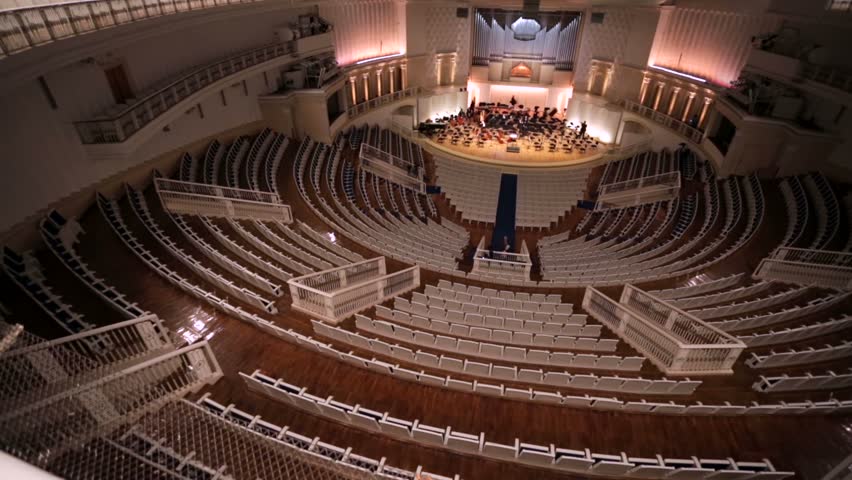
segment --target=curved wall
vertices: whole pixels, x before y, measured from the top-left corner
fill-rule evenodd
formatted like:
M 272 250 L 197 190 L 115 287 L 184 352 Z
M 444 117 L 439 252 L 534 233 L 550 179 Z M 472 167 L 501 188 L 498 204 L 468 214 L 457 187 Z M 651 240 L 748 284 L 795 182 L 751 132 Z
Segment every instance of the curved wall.
M 3 172 L 0 178 L 3 207 L 0 211 L 0 232 L 4 232 L 48 205 L 121 172 L 199 139 L 262 120 L 257 97 L 277 89 L 277 71 L 263 72 L 209 94 L 128 156 L 117 158 L 91 158 L 77 135 L 73 122 L 92 118 L 116 103 L 103 69 L 123 65 L 134 93 L 138 93 L 184 70 L 223 58 L 234 52 L 274 42 L 276 28 L 289 22 L 306 9 L 285 9 L 271 10 L 267 8 L 255 13 L 216 15 L 204 21 L 198 16 L 156 20 L 112 29 L 112 34 L 105 36 L 100 32 L 38 48 L 0 62 L 28 60 L 27 56 L 43 57 L 42 49 L 66 48 L 83 40 L 89 43 L 76 46 L 81 55 L 70 61 L 64 56 L 61 63 L 44 62 L 42 70 L 1 91 L 0 98 L 0 142 L 3 158 Z

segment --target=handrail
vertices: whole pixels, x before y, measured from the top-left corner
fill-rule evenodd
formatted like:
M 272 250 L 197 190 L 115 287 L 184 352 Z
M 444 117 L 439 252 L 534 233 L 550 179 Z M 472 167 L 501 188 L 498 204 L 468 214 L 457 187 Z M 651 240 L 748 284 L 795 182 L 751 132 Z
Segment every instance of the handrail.
M 293 53 L 293 46 L 289 44 L 274 43 L 258 47 L 197 68 L 116 112 L 110 112 L 95 119 L 74 122 L 83 143 L 118 143 L 122 142 L 166 111 L 190 96 L 217 81 L 267 61 Z
M 267 0 L 144 0 L 78 0 L 44 5 L 40 5 L 11 8 L 0 10 L 0 58 L 4 58 L 48 43 L 134 22 L 162 16 L 232 5 L 258 3 Z
M 688 138 L 692 141 L 697 144 L 701 143 L 704 133 L 702 130 L 692 127 L 680 120 L 676 118 L 633 101 L 626 99 L 621 99 L 624 109 L 650 119 L 671 129 Z
M 375 108 L 401 100 L 410 97 L 419 95 L 422 91 L 421 87 L 410 87 L 405 89 L 400 90 L 377 97 L 368 100 L 351 106 L 347 108 L 347 113 L 350 119 L 365 113 Z

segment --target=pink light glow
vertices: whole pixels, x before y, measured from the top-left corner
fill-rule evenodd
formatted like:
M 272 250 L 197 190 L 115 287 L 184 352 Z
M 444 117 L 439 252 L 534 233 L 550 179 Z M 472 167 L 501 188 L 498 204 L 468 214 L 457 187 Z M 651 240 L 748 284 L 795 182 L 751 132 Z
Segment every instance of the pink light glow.
M 649 65 L 650 68 L 658 70 L 679 76 L 700 82 L 706 83 L 706 79 L 691 75 L 664 67 L 653 65 Z
M 376 57 L 369 58 L 357 61 L 355 64 L 358 65 L 375 61 L 389 59 L 399 57 L 404 54 L 400 52 L 398 53 L 392 54 Z

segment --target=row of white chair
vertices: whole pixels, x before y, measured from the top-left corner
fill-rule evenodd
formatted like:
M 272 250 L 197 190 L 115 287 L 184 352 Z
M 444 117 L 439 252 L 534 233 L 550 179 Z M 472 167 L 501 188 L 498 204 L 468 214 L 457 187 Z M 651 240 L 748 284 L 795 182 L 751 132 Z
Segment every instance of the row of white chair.
M 282 232 L 287 239 L 301 249 L 317 257 L 323 259 L 333 266 L 342 266 L 353 262 L 348 259 L 343 257 L 329 249 L 325 248 L 306 233 L 303 234 L 304 230 L 299 230 L 292 228 L 288 225 L 281 222 L 271 222 L 272 226 L 276 227 L 278 231 Z
M 745 405 L 735 405 L 728 402 L 712 405 L 697 402 L 689 405 L 672 402 L 623 401 L 616 398 L 568 395 L 557 392 L 536 390 L 532 388 L 522 389 L 476 381 L 470 382 L 450 377 L 430 374 L 423 370 L 414 371 L 374 358 L 370 359 L 359 356 L 352 351 L 346 352 L 338 350 L 331 344 L 289 329 L 285 330 L 268 321 L 256 316 L 240 318 L 248 321 L 269 334 L 356 367 L 403 380 L 467 393 L 487 395 L 518 401 L 525 401 L 568 406 L 572 408 L 588 408 L 604 411 L 616 411 L 673 415 L 786 415 L 813 414 L 846 414 L 852 411 L 852 400 L 829 399 L 824 401 L 782 402 L 771 404 L 760 404 L 753 401 Z M 375 340 L 368 340 L 366 344 L 358 346 L 384 354 L 409 363 L 417 363 L 416 353 L 406 348 Z M 683 395 L 692 392 L 700 382 L 688 381 L 675 381 L 664 378 L 652 381 L 652 385 L 644 389 L 646 393 L 663 394 L 674 391 L 681 391 Z M 421 351 L 421 358 L 430 369 L 440 369 L 438 358 Z M 524 378 L 534 380 L 545 374 L 540 370 L 519 370 L 524 372 Z M 313 326 L 318 332 L 324 328 L 334 328 L 313 320 Z M 630 379 L 629 390 L 636 390 L 638 379 Z M 598 378 L 593 375 L 585 374 L 573 376 Z M 461 371 L 462 367 L 453 371 Z M 373 350 L 373 344 L 378 346 Z
M 300 221 L 297 221 L 298 228 L 308 239 L 349 261 L 344 263 L 354 263 L 364 260 L 363 256 L 344 247 L 341 244 L 334 241 L 327 237 L 322 235 L 308 225 Z
M 173 215 L 165 209 L 166 213 L 178 227 L 190 243 L 198 249 L 209 259 L 230 273 L 252 285 L 276 297 L 280 297 L 283 293 L 280 285 L 249 269 L 240 263 L 223 254 L 211 245 L 193 230 L 184 217 L 179 215 Z
M 739 302 L 732 302 L 707 308 L 687 310 L 689 313 L 704 320 L 737 315 L 757 310 L 764 309 L 794 301 L 805 295 L 808 291 L 808 287 L 793 287 L 783 291 L 758 298 Z
M 110 200 L 98 193 L 97 200 L 98 206 L 109 225 L 127 247 L 151 269 L 175 286 L 200 299 L 215 308 L 242 320 L 259 325 L 269 322 L 262 319 L 256 315 L 230 303 L 227 299 L 221 298 L 213 292 L 207 290 L 183 277 L 163 263 L 140 243 L 125 225 L 117 211 L 118 206 L 114 200 Z
M 181 248 L 160 228 L 150 213 L 143 194 L 134 189 L 127 183 L 125 186 L 128 200 L 134 212 L 146 229 L 157 241 L 161 245 L 180 262 L 216 287 L 251 305 L 259 308 L 269 313 L 278 313 L 274 302 L 245 287 L 241 287 L 217 272 L 210 269 Z M 116 204 L 111 211 L 123 225 L 120 212 Z
M 496 209 L 500 187 L 501 173 L 498 169 L 435 157 L 435 165 L 437 181 L 451 204 L 460 212 L 463 219 L 479 222 L 494 223 L 496 216 Z
M 821 375 L 813 375 L 809 373 L 802 375 L 791 376 L 787 375 L 767 377 L 765 376 L 760 376 L 759 380 L 753 384 L 752 388 L 757 391 L 764 393 L 789 392 L 794 391 L 821 390 L 827 389 L 836 390 L 852 387 L 852 369 L 848 369 L 848 373 L 837 374 L 830 370 Z
M 824 321 L 791 327 L 784 328 L 784 329 L 738 336 L 737 338 L 745 343 L 749 348 L 780 344 L 783 343 L 790 343 L 802 341 L 840 331 L 852 327 L 852 316 L 847 315 L 839 318 L 835 318 Z
M 323 270 L 334 268 L 334 266 L 323 258 L 318 257 L 304 250 L 294 243 L 289 241 L 282 237 L 279 233 L 268 226 L 265 222 L 261 221 L 255 220 L 253 224 L 261 234 L 264 237 L 275 247 L 279 248 L 285 253 L 289 255 L 301 263 L 314 269 Z
M 615 454 L 592 453 L 589 449 L 577 450 L 521 442 L 517 437 L 512 445 L 488 441 L 485 433 L 471 434 L 454 430 L 451 426 L 441 428 L 393 416 L 388 412 L 380 412 L 358 405 L 354 406 L 335 400 L 331 396 L 324 398 L 308 393 L 306 388 L 301 388 L 255 371 L 250 375 L 240 373 L 248 388 L 313 414 L 375 433 L 384 434 L 396 439 L 500 461 L 524 464 L 561 471 L 593 475 L 650 478 L 706 479 L 713 478 L 744 479 L 778 479 L 793 476 L 794 472 L 778 472 L 767 459 L 757 462 L 742 462 L 731 459 L 699 459 L 693 456 L 688 459 L 672 459 L 657 455 L 653 457 L 632 457 L 623 452 Z
M 228 223 L 234 231 L 236 231 L 248 244 L 287 268 L 300 274 L 305 274 L 312 273 L 314 269 L 293 258 L 284 254 L 276 248 L 265 241 L 243 226 L 238 220 L 228 219 Z
M 515 363 L 583 369 L 597 369 L 627 371 L 638 371 L 644 358 L 640 357 L 623 357 L 612 355 L 599 356 L 593 354 L 526 348 L 465 339 L 450 335 L 435 334 L 411 328 L 395 323 L 382 320 L 374 320 L 361 315 L 356 317 L 356 328 L 378 335 L 427 348 L 491 360 L 506 361 Z M 583 339 L 592 347 L 598 345 L 595 339 Z
M 509 290 L 497 290 L 490 288 L 483 288 L 456 282 L 452 282 L 442 279 L 437 285 L 438 288 L 447 289 L 460 293 L 466 293 L 470 295 L 480 295 L 489 298 L 501 298 L 507 300 L 527 301 L 541 303 L 554 303 L 558 304 L 562 302 L 561 294 L 547 294 L 520 292 Z
M 836 294 L 829 294 L 812 300 L 803 306 L 792 307 L 766 313 L 726 320 L 707 322 L 710 324 L 729 332 L 752 329 L 769 327 L 809 315 L 830 309 L 836 306 L 850 296 L 850 293 L 838 293 Z
M 540 314 L 555 314 L 572 315 L 574 305 L 570 304 L 517 300 L 498 297 L 490 297 L 482 295 L 472 295 L 468 293 L 438 287 L 426 284 L 425 293 L 415 295 L 412 299 L 420 303 L 459 310 L 467 311 L 472 308 L 489 307 L 499 309 L 506 309 L 526 312 L 531 315 Z M 463 305 L 471 305 L 464 308 Z
M 599 339 L 584 337 L 539 333 L 521 332 L 502 329 L 498 326 L 492 327 L 487 323 L 480 326 L 436 320 L 398 310 L 392 310 L 378 304 L 376 308 L 376 315 L 380 318 L 411 326 L 444 334 L 448 333 L 458 337 L 468 337 L 486 341 L 490 340 L 506 344 L 552 348 L 605 351 L 615 351 L 618 343 L 617 339 Z M 578 331 L 582 327 L 576 327 Z
M 789 177 L 784 179 L 780 182 L 779 187 L 785 200 L 788 220 L 785 234 L 781 243 L 782 246 L 793 246 L 800 240 L 806 229 L 809 217 L 809 207 L 806 193 L 800 181 L 795 177 Z
M 431 369 L 461 373 L 476 377 L 540 385 L 587 390 L 596 390 L 634 394 L 669 395 L 690 395 L 702 382 L 686 378 L 675 381 L 666 378 L 658 379 L 647 379 L 640 377 L 600 376 L 589 373 L 580 374 L 563 371 L 547 371 L 540 369 L 523 368 L 513 365 L 501 365 L 479 362 L 426 352 L 421 350 L 412 350 L 404 346 L 369 337 L 337 327 L 327 325 L 317 321 L 311 321 L 316 333 L 336 340 L 342 343 Z
M 259 415 L 253 415 L 236 408 L 233 404 L 226 406 L 212 400 L 209 393 L 205 393 L 194 405 L 199 408 L 216 416 L 236 426 L 275 440 L 277 445 L 282 445 L 286 448 L 292 448 L 314 457 L 355 470 L 371 477 L 387 480 L 418 480 L 422 479 L 445 480 L 459 480 L 458 474 L 451 478 L 425 471 L 420 465 L 413 471 L 411 471 L 389 465 L 385 456 L 378 460 L 354 453 L 351 447 L 344 448 L 323 442 L 317 437 L 312 438 L 297 433 L 288 426 L 281 427 L 262 419 Z
M 131 301 L 114 287 L 108 284 L 105 279 L 99 277 L 77 253 L 72 245 L 79 241 L 79 234 L 83 232 L 82 227 L 74 220 L 66 220 L 57 210 L 51 210 L 38 226 L 42 238 L 57 259 L 77 278 L 100 298 L 126 318 L 137 318 L 149 313 Z M 100 196 L 96 196 L 96 201 L 100 202 Z
M 662 299 L 681 299 L 710 293 L 733 287 L 743 282 L 746 277 L 746 273 L 737 273 L 715 279 L 708 279 L 703 277 L 699 277 L 690 281 L 688 285 L 668 289 L 654 290 L 648 292 Z
M 586 318 L 585 314 L 579 315 L 554 314 L 540 317 L 536 319 L 529 315 L 524 318 L 517 318 L 524 312 L 502 309 L 492 312 L 492 307 L 486 307 L 490 313 L 482 313 L 481 306 L 480 310 L 464 311 L 434 306 L 427 306 L 418 302 L 412 302 L 403 298 L 395 298 L 394 307 L 405 312 L 451 323 L 459 323 L 477 326 L 486 325 L 496 327 L 500 324 L 505 330 L 553 333 L 562 333 L 568 330 L 579 332 L 576 336 L 600 336 L 601 330 L 601 325 L 585 325 Z M 570 325 L 578 328 L 564 328 Z
M 819 348 L 809 347 L 798 350 L 790 349 L 785 352 L 775 352 L 773 349 L 769 354 L 763 355 L 758 355 L 754 353 L 745 362 L 749 367 L 757 369 L 762 368 L 771 368 L 783 366 L 791 366 L 808 364 L 831 361 L 852 357 L 852 341 L 845 341 L 837 345 L 826 345 Z
M 751 285 L 728 289 L 686 298 L 672 299 L 669 302 L 681 309 L 693 309 L 712 305 L 732 302 L 744 298 L 750 297 L 765 292 L 773 287 L 773 283 L 761 281 Z
M 226 234 L 214 221 L 214 219 L 205 217 L 198 217 L 209 233 L 227 249 L 242 260 L 275 278 L 285 282 L 294 277 L 291 273 L 284 271 L 278 264 L 271 262 L 257 254 L 252 250 L 244 246 Z
M 450 312 L 427 311 L 419 314 L 412 309 L 412 304 L 406 299 L 397 296 L 394 300 L 394 308 L 404 314 L 417 315 L 429 318 L 433 321 L 439 321 L 454 324 L 463 324 L 471 326 L 482 326 L 516 332 L 524 332 L 536 334 L 566 335 L 580 337 L 600 337 L 603 325 L 586 323 L 587 314 L 574 314 L 564 321 L 546 322 L 531 320 L 524 320 L 511 317 L 507 318 L 496 316 L 484 316 L 474 313 L 460 315 Z M 431 317 L 431 313 L 439 314 L 436 318 Z

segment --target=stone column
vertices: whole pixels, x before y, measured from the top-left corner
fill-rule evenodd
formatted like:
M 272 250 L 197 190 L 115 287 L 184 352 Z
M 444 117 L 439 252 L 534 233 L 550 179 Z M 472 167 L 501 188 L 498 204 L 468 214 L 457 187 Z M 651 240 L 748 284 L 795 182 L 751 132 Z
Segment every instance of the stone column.
M 349 80 L 351 89 L 351 97 L 352 105 L 356 105 L 358 103 L 357 100 L 357 89 L 356 91 L 357 76 L 349 76 Z
M 394 66 L 389 66 L 389 89 L 390 89 L 389 93 L 394 93 L 395 89 L 395 73 L 396 67 Z
M 590 68 L 589 73 L 587 89 L 589 93 L 593 93 L 593 90 L 598 71 L 599 68 L 597 64 L 593 64 Z
M 436 76 L 437 80 L 436 81 L 438 87 L 442 84 L 442 58 L 439 57 L 435 59 L 436 69 Z
M 369 73 L 362 73 L 362 77 L 364 94 L 364 100 L 365 102 L 369 100 L 370 96 L 369 91 Z
M 664 89 L 666 84 L 665 83 L 661 81 L 657 83 L 657 88 L 658 86 L 655 96 L 652 109 L 657 110 L 662 96 L 662 93 Z
M 667 111 L 667 114 L 671 116 L 677 101 L 677 98 L 681 89 L 678 85 L 672 88 L 672 92 Z
M 713 99 L 709 97 L 704 97 L 704 102 L 699 118 L 697 126 L 699 128 L 704 128 L 704 123 L 706 119 L 709 108 L 713 101 Z
M 408 64 L 404 63 L 400 65 L 401 73 L 401 89 L 407 89 L 408 87 L 407 65 Z
M 689 114 L 694 100 L 696 96 L 696 92 L 690 91 L 688 94 L 688 98 L 686 103 L 684 107 L 681 119 L 683 122 L 687 122 L 689 118 Z
M 601 96 L 605 96 L 611 83 L 614 74 L 614 70 L 615 66 L 613 65 L 605 72 L 604 82 L 602 87 Z
M 648 91 L 649 86 L 651 82 L 651 78 L 647 76 L 644 76 L 641 87 L 639 95 L 639 104 L 644 105 Z
M 378 68 L 375 73 L 376 73 L 377 91 L 377 96 L 382 96 L 384 93 L 382 87 L 382 74 L 383 70 L 382 68 Z

